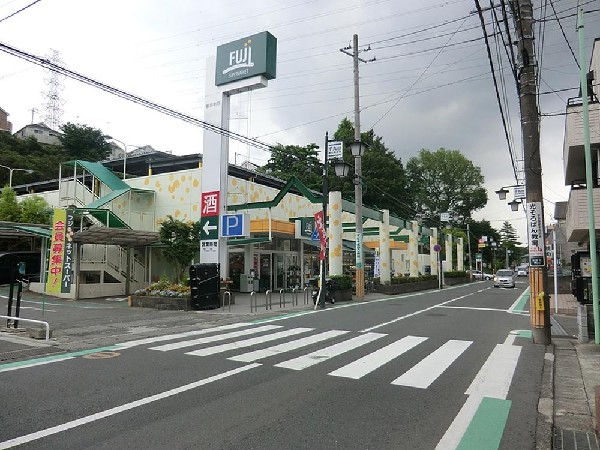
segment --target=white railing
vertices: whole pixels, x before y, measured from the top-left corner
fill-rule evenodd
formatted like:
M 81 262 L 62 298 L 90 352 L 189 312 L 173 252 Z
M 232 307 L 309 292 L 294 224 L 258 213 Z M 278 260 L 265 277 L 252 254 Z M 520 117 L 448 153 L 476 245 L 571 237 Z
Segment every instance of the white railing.
M 87 244 L 83 248 L 81 264 L 84 269 L 92 265 L 95 270 L 111 269 L 106 271 L 108 272 L 119 281 L 124 282 L 126 278 L 127 260 L 127 250 L 121 247 L 113 245 Z M 146 268 L 144 263 L 134 256 L 131 258 L 130 275 L 130 281 L 137 282 L 146 282 Z

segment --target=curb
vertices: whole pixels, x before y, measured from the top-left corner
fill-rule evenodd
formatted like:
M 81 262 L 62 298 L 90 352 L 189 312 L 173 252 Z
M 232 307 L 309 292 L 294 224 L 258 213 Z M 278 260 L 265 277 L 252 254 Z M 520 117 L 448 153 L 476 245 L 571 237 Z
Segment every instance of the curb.
M 552 442 L 554 423 L 554 344 L 549 344 L 546 348 L 544 356 L 544 363 L 542 372 L 540 396 L 538 403 L 537 419 L 536 424 L 536 450 L 545 450 L 552 449 Z

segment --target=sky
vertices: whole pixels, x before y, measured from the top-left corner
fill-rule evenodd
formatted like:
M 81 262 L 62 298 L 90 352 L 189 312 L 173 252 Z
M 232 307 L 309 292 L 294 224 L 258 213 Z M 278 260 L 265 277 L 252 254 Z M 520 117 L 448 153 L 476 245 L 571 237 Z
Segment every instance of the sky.
M 206 59 L 216 54 L 216 46 L 267 30 L 277 38 L 277 74 L 268 87 L 232 97 L 231 130 L 271 144 L 322 145 L 326 132 L 334 133 L 343 117 L 353 121 L 353 81 L 352 58 L 339 50 L 352 44 L 352 36 L 358 33 L 362 59 L 369 61 L 360 65 L 361 131 L 372 129 L 404 164 L 421 149 L 436 150 L 441 147 L 459 151 L 483 172 L 489 203 L 472 216 L 477 220 L 486 219 L 498 230 L 508 220 L 525 244 L 527 237 L 524 211 L 512 212 L 506 201 L 499 200 L 494 190 L 516 184 L 514 169 L 519 179 L 524 180 L 518 97 L 505 46 L 493 37 L 495 31 L 490 10 L 484 13 L 503 108 L 505 112 L 516 170 L 513 166 L 502 122 L 481 26 L 474 0 L 294 0 L 222 1 L 175 0 L 0 0 L 0 43 L 43 58 L 58 53 L 60 65 L 85 76 L 203 120 Z M 535 24 L 536 50 L 540 74 L 541 150 L 545 223 L 553 223 L 554 202 L 568 200 L 569 186 L 565 186 L 562 163 L 566 99 L 577 96 L 579 79 L 576 0 L 534 0 L 534 18 L 547 18 Z M 68 78 L 61 77 L 62 121 L 94 127 L 128 145 L 128 151 L 144 144 L 179 155 L 202 153 L 202 129 Z M 0 107 L 9 113 L 14 132 L 31 123 L 44 122 L 51 72 L 0 50 Z M 578 0 L 585 13 L 585 63 L 587 67 L 600 18 L 600 0 Z M 269 160 L 268 152 L 233 141 L 230 146 L 230 162 L 239 164 L 247 160 L 260 165 Z M 480 0 L 483 8 L 491 6 L 489 0 Z

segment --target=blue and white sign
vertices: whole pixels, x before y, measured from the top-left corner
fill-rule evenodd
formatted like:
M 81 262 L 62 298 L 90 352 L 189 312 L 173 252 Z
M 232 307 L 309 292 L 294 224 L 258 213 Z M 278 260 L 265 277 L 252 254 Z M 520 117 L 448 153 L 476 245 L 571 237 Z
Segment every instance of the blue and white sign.
M 317 227 L 316 229 L 315 227 L 311 235 L 311 240 L 314 241 L 319 241 L 320 239 L 318 231 Z
M 249 236 L 249 219 L 248 214 L 241 213 L 239 214 L 230 214 L 221 216 L 221 225 L 220 229 L 221 233 L 221 237 L 245 237 Z

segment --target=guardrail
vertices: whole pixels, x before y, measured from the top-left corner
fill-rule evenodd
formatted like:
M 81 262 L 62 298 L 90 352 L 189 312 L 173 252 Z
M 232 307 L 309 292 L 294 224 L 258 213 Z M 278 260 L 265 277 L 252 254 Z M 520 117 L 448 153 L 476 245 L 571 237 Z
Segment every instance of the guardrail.
M 281 308 L 283 303 L 283 306 L 285 309 L 286 305 L 285 293 L 284 289 L 280 289 L 279 292 L 279 307 Z
M 298 291 L 296 287 L 295 286 L 292 290 L 293 299 L 292 300 L 292 305 L 294 306 L 298 306 Z
M 223 294 L 222 299 L 222 303 L 221 310 L 224 311 L 225 303 L 225 298 L 227 295 L 228 301 L 228 311 L 231 312 L 231 292 L 229 291 L 224 291 Z
M 309 287 L 305 287 L 303 290 L 304 304 L 309 304 Z
M 45 326 L 46 330 L 46 336 L 45 340 L 49 340 L 50 329 L 49 324 L 48 322 L 38 320 L 30 319 L 25 319 L 23 318 L 10 316 L 0 315 L 0 318 L 9 320 L 13 320 L 15 323 L 15 325 L 17 325 L 19 321 L 35 323 L 42 324 Z
M 256 292 L 252 291 L 250 294 L 250 305 L 251 313 L 253 312 L 257 312 L 257 306 L 258 308 L 257 301 Z
M 271 296 L 272 292 L 271 290 L 267 290 L 265 294 L 265 310 L 268 309 L 272 309 L 272 301 Z

